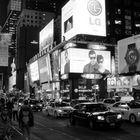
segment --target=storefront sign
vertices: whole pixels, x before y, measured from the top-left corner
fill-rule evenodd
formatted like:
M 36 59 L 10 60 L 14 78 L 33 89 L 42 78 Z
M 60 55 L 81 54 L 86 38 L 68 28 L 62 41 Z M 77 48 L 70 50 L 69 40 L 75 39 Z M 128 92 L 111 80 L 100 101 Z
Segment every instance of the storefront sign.
M 70 0 L 62 9 L 62 42 L 63 40 L 63 39 L 67 40 L 73 37 L 78 34 L 83 34 L 101 36 L 106 36 L 106 26 L 105 7 L 105 0 Z
M 86 79 L 101 79 L 102 77 L 102 75 L 100 74 L 83 74 L 80 76 Z

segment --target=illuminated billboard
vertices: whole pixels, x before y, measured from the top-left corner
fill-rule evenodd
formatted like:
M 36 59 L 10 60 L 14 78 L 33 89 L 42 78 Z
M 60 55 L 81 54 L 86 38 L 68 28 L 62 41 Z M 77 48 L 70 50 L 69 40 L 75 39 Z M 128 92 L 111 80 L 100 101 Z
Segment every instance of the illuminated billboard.
M 8 33 L 0 33 L 0 66 L 8 66 L 8 56 L 9 58 L 8 48 L 11 43 L 11 37 L 12 35 Z
M 49 46 L 53 44 L 54 36 L 54 19 L 53 19 L 40 31 L 39 36 L 39 43 L 40 51 L 41 51 Z
M 108 88 L 130 88 L 131 86 L 131 76 L 126 76 L 128 77 L 123 76 L 121 77 L 115 77 L 107 78 L 107 84 Z
M 53 52 L 52 55 L 52 77 L 53 81 L 58 81 L 59 79 L 60 63 L 59 51 L 57 50 Z
M 140 75 L 134 75 L 132 78 L 132 86 L 136 87 L 140 87 Z
M 39 72 L 40 81 L 41 83 L 51 81 L 52 79 L 51 73 L 50 60 L 49 54 L 48 54 L 44 56 L 39 58 L 38 60 Z
M 29 68 L 30 72 L 31 81 L 33 82 L 39 80 L 39 72 L 38 65 L 38 61 L 37 60 L 35 61 L 32 63 L 31 63 Z
M 75 36 L 75 35 L 82 34 L 92 35 L 101 36 L 106 36 L 106 21 L 105 4 L 105 0 L 70 0 L 62 9 L 62 36 L 61 38 L 63 42 L 63 39 L 67 40 Z
M 118 42 L 118 72 L 121 73 L 134 73 L 140 71 L 140 35 L 136 35 L 136 36 L 129 37 L 125 39 L 123 39 L 119 41 Z
M 85 49 L 74 48 L 70 48 L 62 52 L 61 53 L 61 74 L 74 73 L 91 74 L 102 73 L 107 74 L 111 73 L 111 56 L 110 51 L 101 51 Z

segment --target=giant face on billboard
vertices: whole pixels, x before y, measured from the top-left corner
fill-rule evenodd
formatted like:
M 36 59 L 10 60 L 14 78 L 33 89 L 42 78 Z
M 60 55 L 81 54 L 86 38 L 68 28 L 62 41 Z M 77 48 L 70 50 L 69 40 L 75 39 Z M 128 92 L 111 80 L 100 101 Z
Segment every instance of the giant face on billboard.
M 119 64 L 118 66 L 119 70 L 118 68 L 119 73 L 134 73 L 140 71 L 140 35 L 135 35 L 137 36 L 134 36 L 118 41 L 118 64 Z
M 106 74 L 111 73 L 111 56 L 110 51 L 101 51 L 85 49 L 74 48 L 70 48 L 62 52 L 61 53 L 61 74 L 72 73 L 78 73 L 91 74 L 102 73 Z

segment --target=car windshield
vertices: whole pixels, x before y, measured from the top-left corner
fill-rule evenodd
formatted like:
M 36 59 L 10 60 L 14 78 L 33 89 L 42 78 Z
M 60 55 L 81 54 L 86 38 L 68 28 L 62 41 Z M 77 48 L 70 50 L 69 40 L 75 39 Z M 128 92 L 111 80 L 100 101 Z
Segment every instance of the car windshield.
M 55 103 L 56 107 L 62 107 L 69 106 L 69 104 L 68 103 L 58 102 L 60 103 Z
M 90 112 L 103 112 L 108 110 L 107 106 L 103 104 L 89 104 L 91 105 L 87 105 L 87 110 Z

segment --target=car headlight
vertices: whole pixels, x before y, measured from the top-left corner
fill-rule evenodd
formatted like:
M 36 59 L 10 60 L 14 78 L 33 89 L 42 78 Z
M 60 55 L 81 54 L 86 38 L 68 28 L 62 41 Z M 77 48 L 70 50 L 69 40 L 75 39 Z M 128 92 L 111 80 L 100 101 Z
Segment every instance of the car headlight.
M 138 116 L 140 117 L 140 112 L 138 112 Z
M 60 109 L 56 111 L 58 111 L 60 113 L 64 111 Z
M 97 119 L 100 120 L 105 120 L 104 116 L 97 116 Z
M 121 113 L 120 115 L 119 113 L 117 116 L 117 119 L 121 119 L 122 117 Z

